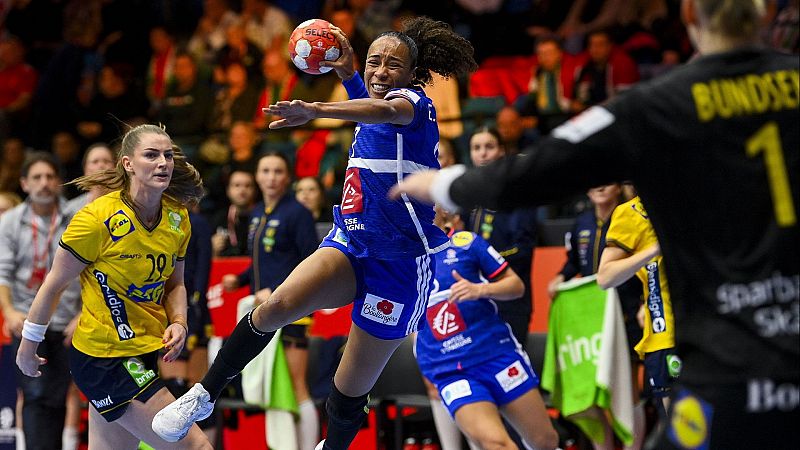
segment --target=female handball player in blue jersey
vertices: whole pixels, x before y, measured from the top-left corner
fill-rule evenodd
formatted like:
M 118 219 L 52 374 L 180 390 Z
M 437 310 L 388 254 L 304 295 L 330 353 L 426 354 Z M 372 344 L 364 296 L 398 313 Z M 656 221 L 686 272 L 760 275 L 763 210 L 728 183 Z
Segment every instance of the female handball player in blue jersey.
M 193 422 L 210 414 L 212 406 L 224 385 L 267 345 L 275 330 L 316 310 L 343 306 L 354 301 L 353 324 L 343 358 L 337 371 L 326 407 L 329 417 L 327 439 L 317 448 L 346 450 L 366 416 L 367 396 L 392 353 L 406 336 L 416 331 L 423 316 L 435 273 L 430 256 L 449 245 L 445 234 L 433 225 L 434 208 L 405 198 L 390 202 L 387 197 L 389 188 L 409 173 L 438 168 L 436 146 L 439 140 L 435 109 L 421 87 L 431 80 L 431 70 L 447 77 L 464 74 L 476 68 L 471 44 L 451 31 L 446 24 L 421 17 L 408 22 L 404 32 L 385 32 L 371 44 L 365 63 L 364 81 L 354 72 L 352 47 L 340 29 L 332 29 L 342 47 L 342 57 L 329 64 L 343 81 L 351 100 L 331 103 L 307 103 L 299 100 L 277 102 L 264 111 L 282 118 L 269 124 L 271 129 L 303 125 L 316 118 L 332 118 L 357 122 L 340 205 L 334 209 L 334 226 L 317 251 L 301 263 L 266 301 L 243 318 L 220 352 L 205 378 L 177 401 L 160 412 L 153 421 L 153 429 L 168 442 L 182 438 Z
M 525 441 L 538 449 L 554 449 L 558 444 L 558 436 L 553 428 L 538 389 L 539 381 L 530 364 L 528 357 L 515 337 L 509 325 L 501 319 L 495 300 L 511 300 L 519 297 L 525 289 L 523 282 L 506 261 L 491 245 L 473 232 L 463 231 L 464 225 L 459 216 L 448 214 L 438 207 L 436 221 L 450 231 L 450 248 L 435 255 L 436 276 L 426 313 L 427 327 L 422 327 L 417 336 L 416 355 L 422 374 L 435 385 L 442 401 L 462 431 L 481 448 L 516 448 L 500 419 L 503 414 Z

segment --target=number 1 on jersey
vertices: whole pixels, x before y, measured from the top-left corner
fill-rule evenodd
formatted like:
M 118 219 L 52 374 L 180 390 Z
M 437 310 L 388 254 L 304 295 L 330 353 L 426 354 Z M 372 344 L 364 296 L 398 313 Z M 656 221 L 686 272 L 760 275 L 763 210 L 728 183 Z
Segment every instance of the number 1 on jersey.
M 781 227 L 788 227 L 796 224 L 797 220 L 787 173 L 778 126 L 773 120 L 767 123 L 746 141 L 746 152 L 749 157 L 754 157 L 763 152 L 767 171 L 767 176 L 770 186 L 777 223 Z

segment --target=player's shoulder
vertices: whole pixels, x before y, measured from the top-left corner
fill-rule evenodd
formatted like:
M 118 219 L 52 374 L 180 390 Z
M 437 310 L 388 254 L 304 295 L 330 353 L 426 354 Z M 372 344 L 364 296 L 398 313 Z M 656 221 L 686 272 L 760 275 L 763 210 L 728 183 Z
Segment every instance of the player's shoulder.
M 406 87 L 404 88 L 398 88 L 392 89 L 386 94 L 385 99 L 400 98 L 404 98 L 408 100 L 414 105 L 418 105 L 430 103 L 431 101 L 421 89 L 416 89 L 412 87 Z
M 617 206 L 614 211 L 612 217 L 612 225 L 615 220 L 640 220 L 649 221 L 649 216 L 640 197 L 637 196 L 630 200 Z

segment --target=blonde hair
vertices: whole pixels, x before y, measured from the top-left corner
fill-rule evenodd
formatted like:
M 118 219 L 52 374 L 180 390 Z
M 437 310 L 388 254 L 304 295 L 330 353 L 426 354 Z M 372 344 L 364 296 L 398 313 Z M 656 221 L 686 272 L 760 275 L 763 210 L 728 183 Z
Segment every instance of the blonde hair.
M 746 40 L 756 39 L 762 20 L 765 13 L 764 0 L 696 0 L 696 4 L 708 27 L 709 31 L 728 37 Z
M 117 155 L 115 168 L 80 177 L 71 182 L 86 192 L 95 187 L 99 187 L 108 192 L 120 190 L 123 197 L 129 200 L 130 176 L 123 166 L 122 160 L 123 156 L 133 157 L 135 149 L 145 134 L 158 134 L 171 139 L 162 126 L 143 124 L 130 128 L 123 138 Z M 163 195 L 180 204 L 190 207 L 198 203 L 204 194 L 201 177 L 196 169 L 189 163 L 179 147 L 172 143 L 174 167 L 170 183 Z

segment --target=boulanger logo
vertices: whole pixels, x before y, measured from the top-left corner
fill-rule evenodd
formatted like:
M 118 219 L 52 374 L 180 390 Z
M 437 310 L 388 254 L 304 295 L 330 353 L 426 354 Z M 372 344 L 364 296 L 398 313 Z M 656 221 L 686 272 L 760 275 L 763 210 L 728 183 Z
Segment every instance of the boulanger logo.
M 381 298 L 371 294 L 367 294 L 361 312 L 362 316 L 370 320 L 388 325 L 394 326 L 398 324 L 401 316 L 404 305 L 390 300 Z
M 525 370 L 520 361 L 515 361 L 514 363 L 508 366 L 501 371 L 495 374 L 495 378 L 505 392 L 509 392 L 523 383 L 529 378 L 527 371 Z
M 115 242 L 136 230 L 130 218 L 125 213 L 123 210 L 119 210 L 106 220 L 104 223 L 109 231 L 112 241 Z
M 139 387 L 142 387 L 154 378 L 156 375 L 153 369 L 148 370 L 142 360 L 137 357 L 132 357 L 124 361 L 123 365 Z

